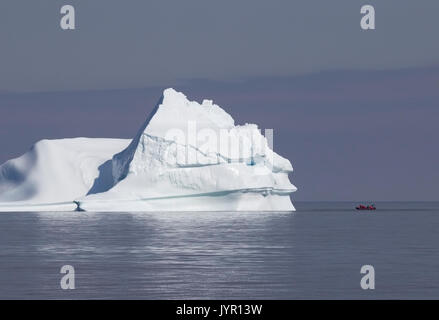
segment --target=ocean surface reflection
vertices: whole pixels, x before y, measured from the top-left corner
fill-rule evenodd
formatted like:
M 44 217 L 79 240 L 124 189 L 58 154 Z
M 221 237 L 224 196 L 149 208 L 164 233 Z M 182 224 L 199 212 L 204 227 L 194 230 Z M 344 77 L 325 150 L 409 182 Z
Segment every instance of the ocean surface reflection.
M 64 213 L 5 213 L 0 215 L 0 298 L 45 298 L 68 299 L 72 298 L 195 299 L 278 299 L 311 298 L 439 298 L 439 259 L 438 242 L 439 218 L 435 203 L 387 203 L 377 204 L 379 211 L 365 214 L 352 211 L 352 203 L 299 203 L 297 213 L 231 212 L 126 213 L 88 213 L 84 212 Z M 376 291 L 365 291 L 360 288 L 360 267 L 366 264 L 374 265 L 376 272 Z M 59 283 L 61 278 L 60 267 L 67 264 L 74 265 L 76 274 L 76 290 L 61 290 Z

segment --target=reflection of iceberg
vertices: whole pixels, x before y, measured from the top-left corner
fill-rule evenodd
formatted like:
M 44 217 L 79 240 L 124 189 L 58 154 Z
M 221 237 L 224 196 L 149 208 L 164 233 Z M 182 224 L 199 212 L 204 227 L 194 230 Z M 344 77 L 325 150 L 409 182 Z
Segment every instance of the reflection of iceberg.
M 290 162 L 273 152 L 255 125 L 235 126 L 231 116 L 207 99 L 201 104 L 188 101 L 184 95 L 168 88 L 153 111 L 132 141 L 117 139 L 88 139 L 84 138 L 40 141 L 27 153 L 21 157 L 7 162 L 0 167 L 0 210 L 71 210 L 79 208 L 88 211 L 163 211 L 284 210 L 294 210 L 289 195 L 297 189 L 289 182 L 288 175 L 293 170 Z

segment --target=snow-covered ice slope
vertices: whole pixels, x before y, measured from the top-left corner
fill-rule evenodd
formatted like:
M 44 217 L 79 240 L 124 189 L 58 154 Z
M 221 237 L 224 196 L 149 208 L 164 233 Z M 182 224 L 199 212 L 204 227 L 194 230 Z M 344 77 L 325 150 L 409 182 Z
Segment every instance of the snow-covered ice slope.
M 204 100 L 201 104 L 188 100 L 185 95 L 172 89 L 166 89 L 157 105 L 128 147 L 113 157 L 112 164 L 114 187 L 107 192 L 89 195 L 78 200 L 82 210 L 125 210 L 129 211 L 138 210 L 192 211 L 199 210 L 294 210 L 289 195 L 297 189 L 289 182 L 288 175 L 293 169 L 290 162 L 273 152 L 269 147 L 265 138 L 254 124 L 235 126 L 233 118 L 210 100 Z
M 133 140 L 84 138 L 53 140 L 43 140 L 35 144 L 27 153 L 0 166 L 0 211 L 42 211 L 51 210 L 122 211 L 222 211 L 249 210 L 275 211 L 294 210 L 289 195 L 297 189 L 289 181 L 288 175 L 293 169 L 290 162 L 272 151 L 267 140 L 254 124 L 235 125 L 233 118 L 210 100 L 204 100 L 201 104 L 188 100 L 185 95 L 172 89 L 166 89 L 158 103 Z
M 100 192 L 106 190 L 112 186 L 111 163 L 111 157 L 129 144 L 130 140 L 116 139 L 80 138 L 72 139 L 46 140 L 39 141 L 27 152 L 18 158 L 10 160 L 0 166 L 0 211 L 49 211 L 53 210 L 72 211 L 76 209 L 75 199 L 83 196 L 90 192 Z

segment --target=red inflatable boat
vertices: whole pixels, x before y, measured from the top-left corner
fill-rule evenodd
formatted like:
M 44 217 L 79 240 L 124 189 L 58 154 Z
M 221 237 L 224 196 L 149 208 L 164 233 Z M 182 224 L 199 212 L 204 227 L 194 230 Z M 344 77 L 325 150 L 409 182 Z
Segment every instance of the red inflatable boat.
M 376 210 L 376 209 L 375 205 L 371 204 L 373 205 L 369 205 L 365 206 L 366 205 L 360 205 L 356 207 L 356 210 Z

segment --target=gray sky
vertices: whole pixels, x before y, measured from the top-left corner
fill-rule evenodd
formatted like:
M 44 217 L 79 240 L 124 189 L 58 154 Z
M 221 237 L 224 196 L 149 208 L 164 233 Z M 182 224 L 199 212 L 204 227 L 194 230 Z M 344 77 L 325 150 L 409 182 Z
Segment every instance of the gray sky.
M 299 200 L 438 200 L 439 180 L 437 138 L 439 134 L 439 44 L 437 40 L 439 0 L 410 1 L 398 0 L 375 1 L 339 0 L 326 1 L 188 0 L 180 1 L 46 0 L 1 0 L 0 5 L 0 163 L 23 153 L 39 139 L 82 136 L 132 138 L 166 87 L 174 87 L 183 91 L 192 99 L 211 98 L 241 123 L 252 122 L 274 130 L 274 151 L 291 160 L 295 169 L 292 180 L 300 189 L 292 198 Z M 61 31 L 59 8 L 65 4 L 75 5 L 77 31 Z M 376 31 L 360 30 L 360 6 L 373 3 L 376 10 Z
M 284 76 L 327 70 L 370 68 L 379 69 L 434 65 L 439 63 L 439 44 L 436 33 L 439 28 L 439 2 L 435 0 L 366 0 L 283 0 L 220 0 L 147 0 L 61 0 L 1 0 L 0 5 L 0 91 L 40 91 L 144 87 L 152 85 L 163 85 L 180 80 L 199 78 L 215 80 L 231 80 L 254 76 Z M 70 4 L 75 5 L 77 30 L 64 32 L 59 26 L 61 5 Z M 360 7 L 365 4 L 374 4 L 376 11 L 376 30 L 367 32 L 360 29 Z
M 295 170 L 290 178 L 300 188 L 293 196 L 293 200 L 438 200 L 439 180 L 437 140 L 439 136 L 439 68 L 415 68 L 406 70 L 382 71 L 344 71 L 324 72 L 302 76 L 252 78 L 244 81 L 224 82 L 199 80 L 189 81 L 182 85 L 171 84 L 186 93 L 190 99 L 211 98 L 233 116 L 238 123 L 256 123 L 262 128 L 274 128 L 274 151 L 291 160 Z M 139 89 L 17 94 L 0 94 L 0 162 L 24 153 L 33 143 L 43 138 L 57 138 L 81 136 L 94 137 L 133 137 L 159 98 L 164 87 L 157 86 Z

